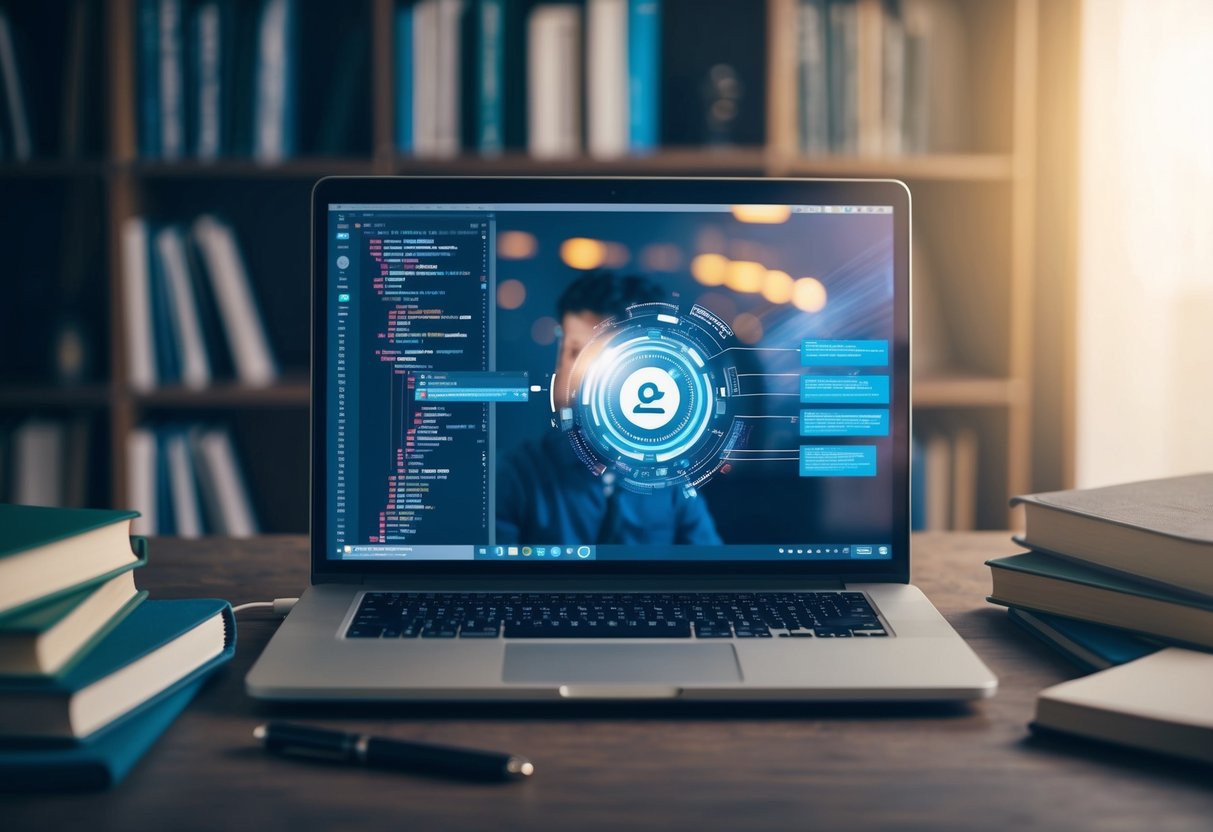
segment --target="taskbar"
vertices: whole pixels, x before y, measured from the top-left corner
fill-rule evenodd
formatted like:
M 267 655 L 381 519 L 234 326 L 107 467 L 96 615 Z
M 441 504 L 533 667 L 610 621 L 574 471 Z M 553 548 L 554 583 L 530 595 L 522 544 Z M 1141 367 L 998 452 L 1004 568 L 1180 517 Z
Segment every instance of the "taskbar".
M 888 543 L 822 543 L 698 545 L 560 544 L 556 545 L 488 544 L 395 545 L 385 544 L 344 545 L 337 549 L 336 560 L 465 560 L 515 562 L 528 561 L 799 561 L 844 560 L 891 560 L 893 547 Z

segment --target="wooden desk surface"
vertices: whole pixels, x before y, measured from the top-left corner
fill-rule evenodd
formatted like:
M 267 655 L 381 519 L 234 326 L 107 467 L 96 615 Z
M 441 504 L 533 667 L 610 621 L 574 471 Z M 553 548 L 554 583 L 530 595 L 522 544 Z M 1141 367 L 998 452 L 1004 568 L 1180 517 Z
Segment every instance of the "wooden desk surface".
M 244 695 L 243 677 L 274 630 L 276 621 L 242 613 L 236 659 L 217 675 L 117 790 L 101 794 L 0 797 L 0 828 L 66 829 L 402 829 L 735 829 L 841 828 L 1209 830 L 1213 825 L 1213 770 L 1078 742 L 1030 740 L 1026 729 L 1037 690 L 1076 674 L 1071 666 L 1013 626 L 1004 611 L 983 601 L 990 583 L 983 559 L 1014 550 L 1004 533 L 924 535 L 916 539 L 914 579 L 1001 679 L 996 698 L 961 708 L 871 706 L 589 707 L 370 707 L 269 709 Z M 513 751 L 534 759 L 538 773 L 522 785 L 478 785 L 295 761 L 264 755 L 251 741 L 252 728 L 272 713 L 400 737 Z M 307 581 L 306 542 L 300 537 L 249 540 L 154 541 L 139 583 L 156 597 L 219 596 L 236 603 L 297 595 Z

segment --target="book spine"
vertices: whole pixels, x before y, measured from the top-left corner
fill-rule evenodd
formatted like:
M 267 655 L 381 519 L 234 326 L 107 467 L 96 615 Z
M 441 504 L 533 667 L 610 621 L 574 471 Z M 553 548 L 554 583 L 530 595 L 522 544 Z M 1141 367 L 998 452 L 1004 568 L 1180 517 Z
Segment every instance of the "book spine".
M 3 88 L 13 148 L 13 157 L 20 161 L 31 159 L 33 152 L 33 144 L 29 119 L 22 91 L 17 59 L 15 41 L 9 19 L 6 13 L 0 8 L 0 77 L 3 81 Z
M 437 70 L 435 155 L 442 158 L 450 158 L 458 155 L 460 148 L 461 124 L 460 101 L 461 79 L 460 52 L 460 22 L 464 9 L 464 0 L 439 0 L 438 7 Z
M 173 429 L 166 438 L 166 451 L 171 495 L 176 534 L 185 538 L 198 538 L 202 533 L 201 512 L 194 471 L 187 438 L 183 429 Z
M 204 343 L 197 303 L 192 290 L 183 235 L 178 228 L 170 226 L 163 229 L 156 235 L 156 245 L 164 275 L 182 360 L 181 380 L 188 388 L 199 389 L 209 385 L 211 378 L 210 366 Z
M 798 12 L 799 46 L 800 142 L 802 151 L 807 154 L 823 154 L 829 152 L 830 140 L 829 109 L 829 92 L 827 62 L 826 11 L 825 0 L 802 0 Z
M 161 0 L 159 8 L 159 46 L 160 154 L 162 158 L 173 160 L 181 158 L 184 154 L 185 137 L 184 72 L 182 30 L 182 0 Z
M 224 130 L 222 122 L 223 108 L 221 74 L 221 16 L 218 4 L 211 2 L 198 7 L 194 14 L 196 77 L 197 84 L 194 146 L 197 157 L 204 160 L 214 160 L 222 154 L 221 140 Z
M 158 534 L 160 530 L 158 519 L 158 503 L 156 495 L 157 465 L 156 456 L 157 444 L 155 435 L 149 428 L 135 428 L 128 436 L 126 447 L 130 503 L 133 509 L 140 512 L 140 516 L 132 521 L 132 533 L 145 536 Z
M 159 35 L 160 29 L 159 0 L 139 0 L 138 11 L 138 25 L 139 29 L 137 86 L 139 113 L 139 152 L 144 159 L 157 159 L 160 155 L 160 63 Z
M 244 384 L 266 387 L 277 379 L 277 369 L 265 330 L 258 311 L 250 280 L 233 233 L 228 226 L 209 216 L 202 216 L 194 222 L 193 230 L 219 310 L 238 378 Z
M 127 353 L 128 381 L 132 388 L 139 391 L 151 390 L 156 384 L 156 364 L 157 360 L 153 330 L 148 254 L 149 248 L 146 223 L 141 218 L 129 218 L 123 224 L 123 259 L 126 264 L 123 294 L 126 319 L 124 323 Z
M 288 54 L 288 34 L 290 22 L 290 0 L 267 0 L 262 8 L 258 29 L 258 55 L 256 76 L 254 157 L 262 163 L 274 163 L 283 160 L 288 154 L 287 120 L 288 116 L 288 93 L 290 82 L 290 62 Z
M 478 119 L 477 148 L 482 155 L 493 156 L 501 154 L 504 149 L 504 109 L 505 99 L 503 87 L 505 81 L 504 0 L 480 0 L 477 36 L 478 90 Z
M 615 158 L 626 154 L 629 148 L 628 63 L 628 0 L 590 0 L 587 10 L 586 48 L 588 116 L 587 147 L 590 155 L 599 158 Z
M 62 473 L 65 459 L 66 434 L 65 427 L 61 423 L 41 420 L 32 420 L 24 423 L 14 433 L 14 496 L 17 503 L 26 505 L 49 506 L 62 506 L 64 494 Z
M 535 158 L 565 158 L 575 156 L 580 150 L 580 9 L 570 4 L 537 6 L 529 20 L 528 43 L 528 85 L 529 151 Z
M 155 245 L 155 231 L 148 224 L 145 236 L 147 247 L 146 261 L 148 268 L 150 290 L 149 294 L 152 319 L 152 330 L 155 346 L 154 353 L 157 364 L 156 378 L 160 384 L 173 384 L 180 381 L 180 354 L 176 333 L 172 324 L 173 309 L 169 298 L 165 272 Z
M 413 100 L 414 86 L 413 7 L 406 4 L 395 9 L 395 88 L 396 146 L 399 153 L 407 155 L 414 151 L 414 104 Z
M 631 152 L 641 154 L 653 152 L 659 147 L 660 101 L 660 27 L 661 0 L 628 0 L 627 38 L 628 50 L 628 91 L 629 141 Z
M 413 150 L 417 157 L 431 157 L 437 154 L 438 92 L 438 74 L 435 70 L 439 60 L 438 44 L 439 28 L 437 0 L 420 0 L 413 8 L 413 129 Z
M 202 484 L 210 491 L 216 514 L 221 523 L 221 534 L 234 537 L 247 537 L 257 534 L 258 526 L 253 509 L 252 499 L 237 456 L 230 432 L 225 427 L 201 431 L 196 444 L 196 460 Z

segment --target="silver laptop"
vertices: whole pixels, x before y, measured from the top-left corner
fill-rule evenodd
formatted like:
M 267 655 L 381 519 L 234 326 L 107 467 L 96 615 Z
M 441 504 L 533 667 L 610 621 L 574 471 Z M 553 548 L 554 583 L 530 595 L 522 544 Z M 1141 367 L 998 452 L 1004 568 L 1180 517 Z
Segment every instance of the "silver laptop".
M 989 697 L 997 680 L 910 580 L 910 194 L 900 182 L 714 179 L 329 178 L 313 189 L 311 584 L 246 678 L 250 695 L 271 700 L 941 700 Z

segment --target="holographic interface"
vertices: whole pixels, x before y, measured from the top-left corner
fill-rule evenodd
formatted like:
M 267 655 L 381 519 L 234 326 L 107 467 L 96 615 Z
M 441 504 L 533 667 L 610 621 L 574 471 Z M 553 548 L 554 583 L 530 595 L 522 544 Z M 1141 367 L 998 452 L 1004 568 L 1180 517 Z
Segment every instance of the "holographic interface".
M 725 465 L 728 451 L 737 446 L 742 434 L 741 422 L 735 419 L 734 399 L 739 392 L 737 366 L 730 361 L 730 351 L 741 345 L 727 323 L 710 310 L 696 304 L 684 312 L 672 304 L 652 303 L 630 306 L 622 316 L 604 321 L 590 344 L 582 351 L 572 377 L 581 379 L 579 389 L 568 391 L 569 406 L 558 409 L 558 420 L 578 456 L 597 476 L 613 470 L 624 488 L 641 495 L 665 488 L 681 488 L 690 496 Z
M 492 560 L 500 562 L 890 560 L 897 527 L 897 484 L 894 436 L 909 423 L 897 395 L 907 335 L 894 325 L 894 219 L 892 206 L 506 203 L 486 205 L 338 204 L 328 205 L 326 424 L 326 545 L 329 558 L 348 560 Z

